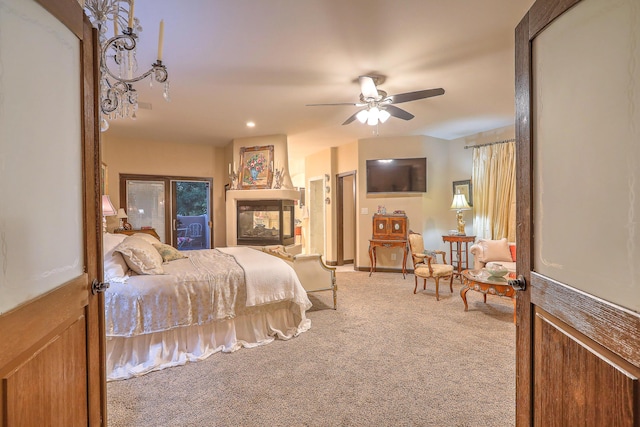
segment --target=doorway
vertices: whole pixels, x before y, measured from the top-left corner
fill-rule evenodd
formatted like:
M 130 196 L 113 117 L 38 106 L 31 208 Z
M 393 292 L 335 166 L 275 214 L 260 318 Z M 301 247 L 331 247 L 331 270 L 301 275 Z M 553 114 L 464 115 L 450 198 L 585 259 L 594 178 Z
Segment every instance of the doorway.
M 324 177 L 319 177 L 310 179 L 309 184 L 309 201 L 308 205 L 309 209 L 309 247 L 310 253 L 316 253 L 325 256 L 325 182 Z
M 347 264 L 352 264 L 355 270 L 356 226 L 356 171 L 352 171 L 337 175 L 336 188 L 337 241 L 337 265 L 340 266 Z

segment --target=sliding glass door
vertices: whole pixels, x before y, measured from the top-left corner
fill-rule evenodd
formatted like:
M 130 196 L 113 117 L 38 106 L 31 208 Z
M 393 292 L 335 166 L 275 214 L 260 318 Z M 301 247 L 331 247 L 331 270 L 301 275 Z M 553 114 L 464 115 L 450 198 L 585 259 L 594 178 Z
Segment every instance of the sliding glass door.
M 213 209 L 212 202 L 212 178 L 163 177 L 159 176 L 133 175 L 122 175 L 120 177 L 120 190 L 121 206 L 126 206 L 127 220 L 134 229 L 153 228 L 162 241 L 182 250 L 203 249 L 211 248 L 213 225 L 211 215 Z
M 210 199 L 211 187 L 209 181 L 177 180 L 172 180 L 171 183 L 173 201 L 172 206 L 172 226 L 173 236 L 172 245 L 180 250 L 201 249 L 210 248 L 211 237 L 210 234 Z
M 126 207 L 127 220 L 131 225 L 133 229 L 153 228 L 159 236 L 161 241 L 166 242 L 166 190 L 164 180 L 159 180 L 132 179 L 125 182 L 126 192 L 125 191 L 126 201 L 125 205 Z

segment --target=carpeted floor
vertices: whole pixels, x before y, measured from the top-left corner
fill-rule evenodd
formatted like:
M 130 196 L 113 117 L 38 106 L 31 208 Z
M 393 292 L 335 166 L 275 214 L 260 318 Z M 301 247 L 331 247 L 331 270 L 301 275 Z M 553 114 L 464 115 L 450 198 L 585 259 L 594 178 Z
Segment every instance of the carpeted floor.
M 218 353 L 203 361 L 148 374 L 139 378 L 108 383 L 108 426 L 127 426 L 483 426 L 515 426 L 515 329 L 510 299 L 489 296 L 485 305 L 480 293 L 468 292 L 469 311 L 465 312 L 459 292 L 462 286 L 454 281 L 454 294 L 441 284 L 440 301 L 436 301 L 433 281 L 428 281 L 427 290 L 413 294 L 413 276 L 394 273 L 338 272 L 338 311 L 331 310 L 331 292 L 310 294 L 314 307 L 307 313 L 313 324 L 310 330 L 289 341 L 277 341 L 262 347 L 240 350 L 231 354 Z

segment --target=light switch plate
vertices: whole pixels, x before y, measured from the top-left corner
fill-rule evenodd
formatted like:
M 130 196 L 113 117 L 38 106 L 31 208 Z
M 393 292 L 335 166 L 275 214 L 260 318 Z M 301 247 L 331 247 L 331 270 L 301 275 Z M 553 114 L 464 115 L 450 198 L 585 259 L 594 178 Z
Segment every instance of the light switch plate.
M 364 215 L 368 215 L 369 211 L 368 208 L 364 207 L 366 208 L 361 208 L 361 214 Z

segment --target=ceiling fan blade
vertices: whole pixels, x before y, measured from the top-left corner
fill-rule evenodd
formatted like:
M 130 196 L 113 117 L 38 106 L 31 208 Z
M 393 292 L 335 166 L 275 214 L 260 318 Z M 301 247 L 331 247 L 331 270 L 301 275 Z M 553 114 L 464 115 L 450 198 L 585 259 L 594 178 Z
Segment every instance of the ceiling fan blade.
M 358 106 L 362 106 L 367 104 L 357 103 L 350 102 L 352 103 L 327 103 L 311 104 L 307 104 L 304 106 L 337 106 L 341 105 Z
M 346 125 L 352 123 L 357 117 L 357 115 L 361 110 L 352 115 L 346 120 L 345 121 L 342 125 Z
M 405 120 L 410 120 L 415 117 L 414 115 L 400 108 L 393 105 L 387 105 L 384 109 L 392 116 Z
M 361 94 L 365 99 L 370 98 L 377 99 L 379 95 L 374 81 L 371 77 L 367 76 L 360 76 L 359 81 L 361 89 Z
M 442 95 L 446 92 L 441 88 L 436 89 L 431 89 L 411 92 L 394 95 L 389 96 L 388 99 L 391 99 L 391 103 L 394 104 L 402 103 L 422 99 Z

